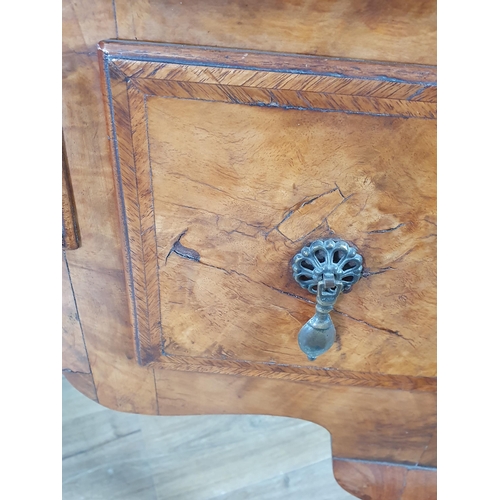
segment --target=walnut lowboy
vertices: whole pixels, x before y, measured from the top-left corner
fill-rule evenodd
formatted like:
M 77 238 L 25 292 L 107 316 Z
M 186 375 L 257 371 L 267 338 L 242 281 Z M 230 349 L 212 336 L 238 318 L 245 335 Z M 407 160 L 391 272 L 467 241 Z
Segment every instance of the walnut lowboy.
M 151 407 L 140 405 L 132 394 L 150 390 L 147 375 L 130 375 L 130 408 L 121 408 L 112 394 L 107 405 L 118 409 L 157 414 L 264 413 L 310 419 L 331 432 L 335 474 L 343 487 L 364 498 L 434 498 L 432 492 L 420 497 L 412 495 L 435 488 L 436 294 L 436 187 L 435 176 L 436 106 L 436 67 L 376 62 L 166 44 L 109 41 L 99 43 L 99 59 L 113 164 L 130 316 L 128 359 L 137 357 L 137 374 L 153 373 L 155 399 Z M 336 249 L 345 248 L 345 255 L 334 257 Z M 321 330 L 321 342 L 313 334 Z

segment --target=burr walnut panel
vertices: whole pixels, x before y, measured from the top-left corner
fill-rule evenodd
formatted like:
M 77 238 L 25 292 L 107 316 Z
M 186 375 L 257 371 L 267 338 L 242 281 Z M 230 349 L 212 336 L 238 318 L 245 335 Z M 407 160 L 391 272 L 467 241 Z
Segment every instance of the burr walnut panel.
M 435 390 L 435 246 L 436 242 L 435 169 L 435 70 L 430 67 L 385 64 L 164 45 L 109 42 L 100 46 L 103 87 L 109 108 L 110 134 L 114 142 L 115 175 L 121 213 L 130 304 L 139 363 L 154 363 L 174 370 L 244 375 L 346 385 L 363 385 L 431 391 Z M 314 297 L 293 282 L 289 261 L 303 246 L 318 238 L 340 237 L 354 243 L 365 260 L 364 276 L 349 295 L 340 296 L 332 316 L 339 336 L 332 349 L 311 363 L 297 345 L 297 332 L 314 312 Z

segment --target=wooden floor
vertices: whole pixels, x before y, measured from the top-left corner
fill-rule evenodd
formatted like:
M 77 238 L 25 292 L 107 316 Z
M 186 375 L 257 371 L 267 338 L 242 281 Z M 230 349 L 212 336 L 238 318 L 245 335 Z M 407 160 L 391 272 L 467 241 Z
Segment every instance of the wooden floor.
M 320 426 L 296 419 L 264 416 L 207 416 L 161 417 L 127 414 L 109 410 L 86 398 L 63 379 L 63 500 L 113 500 L 247 500 L 346 500 L 356 498 L 339 487 L 332 474 L 330 441 L 329 433 Z

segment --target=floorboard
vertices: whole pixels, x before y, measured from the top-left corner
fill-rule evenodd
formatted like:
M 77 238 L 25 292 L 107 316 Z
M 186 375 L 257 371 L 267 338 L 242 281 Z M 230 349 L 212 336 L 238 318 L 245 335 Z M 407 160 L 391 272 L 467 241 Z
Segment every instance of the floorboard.
M 270 500 L 350 500 L 355 498 L 337 485 L 332 473 L 329 434 L 325 429 L 312 423 L 290 418 L 253 415 L 233 416 L 229 415 L 211 416 L 161 417 L 120 413 L 103 407 L 84 397 L 63 378 L 63 500 L 245 500 L 249 499 Z

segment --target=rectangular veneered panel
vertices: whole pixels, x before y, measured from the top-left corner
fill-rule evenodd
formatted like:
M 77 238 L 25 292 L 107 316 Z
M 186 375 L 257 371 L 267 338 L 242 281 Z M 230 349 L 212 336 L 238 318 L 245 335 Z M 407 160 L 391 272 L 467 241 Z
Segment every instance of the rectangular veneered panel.
M 435 390 L 435 134 L 435 68 L 256 53 L 173 45 L 102 42 L 101 59 L 115 162 L 115 172 L 122 218 L 131 312 L 139 361 L 143 364 L 155 362 L 177 370 L 249 375 L 321 382 L 425 390 Z M 349 294 L 338 299 L 333 315 L 339 338 L 333 349 L 311 363 L 297 346 L 297 332 L 314 313 L 314 296 L 301 289 L 292 278 L 290 262 L 294 255 L 313 240 L 333 237 L 346 239 L 357 247 L 365 260 L 364 277 Z
M 303 365 L 392 374 L 433 376 L 435 372 L 434 340 L 435 266 L 435 242 L 434 121 L 286 110 L 154 97 L 147 100 L 149 140 L 154 199 L 164 349 L 167 354 L 294 365 Z M 350 240 L 361 250 L 368 275 L 336 302 L 334 318 L 340 339 L 334 348 L 310 363 L 297 345 L 297 332 L 313 313 L 312 296 L 292 280 L 290 260 L 307 242 L 334 236 Z

